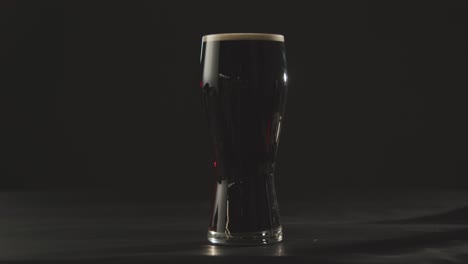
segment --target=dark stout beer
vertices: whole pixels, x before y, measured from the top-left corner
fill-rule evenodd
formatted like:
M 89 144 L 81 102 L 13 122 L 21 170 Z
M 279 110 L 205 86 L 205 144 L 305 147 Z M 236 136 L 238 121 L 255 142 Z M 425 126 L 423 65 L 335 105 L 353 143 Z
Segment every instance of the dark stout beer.
M 201 56 L 202 76 L 201 88 L 203 105 L 208 121 L 213 150 L 213 169 L 214 173 L 212 205 L 208 235 L 211 242 L 218 243 L 246 243 L 250 244 L 276 242 L 281 240 L 281 227 L 274 181 L 275 162 L 286 101 L 287 87 L 287 76 L 284 41 L 282 36 L 267 34 L 217 34 L 204 37 Z

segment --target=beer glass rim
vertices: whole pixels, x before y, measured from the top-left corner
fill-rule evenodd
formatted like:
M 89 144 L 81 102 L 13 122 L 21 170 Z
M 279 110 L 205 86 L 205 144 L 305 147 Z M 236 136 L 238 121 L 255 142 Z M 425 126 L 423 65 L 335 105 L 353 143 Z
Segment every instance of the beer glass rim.
M 205 35 L 201 38 L 203 42 L 212 41 L 223 41 L 244 40 L 258 40 L 271 41 L 284 42 L 284 36 L 279 34 L 259 33 L 221 33 L 217 34 L 211 34 Z

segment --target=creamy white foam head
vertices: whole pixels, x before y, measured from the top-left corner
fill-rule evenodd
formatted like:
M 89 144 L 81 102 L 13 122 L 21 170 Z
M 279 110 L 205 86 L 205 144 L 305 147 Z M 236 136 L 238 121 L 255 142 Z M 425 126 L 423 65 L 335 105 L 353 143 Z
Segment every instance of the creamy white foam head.
M 277 34 L 255 33 L 225 33 L 221 34 L 212 34 L 203 36 L 203 42 L 211 41 L 215 41 L 244 40 L 258 40 L 273 41 L 284 42 L 284 36 L 282 35 Z

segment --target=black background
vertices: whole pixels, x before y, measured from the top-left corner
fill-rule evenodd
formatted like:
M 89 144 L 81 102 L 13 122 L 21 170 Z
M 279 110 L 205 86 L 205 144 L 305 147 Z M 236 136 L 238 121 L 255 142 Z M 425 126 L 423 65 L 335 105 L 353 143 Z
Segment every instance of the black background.
M 116 189 L 150 193 L 168 199 L 208 199 L 214 175 L 210 170 L 210 150 L 207 125 L 201 107 L 199 83 L 199 54 L 202 34 L 228 32 L 264 32 L 285 34 L 290 86 L 277 167 L 278 199 L 306 197 L 310 191 L 342 188 L 362 190 L 416 187 L 421 188 L 468 188 L 468 135 L 467 122 L 468 106 L 465 91 L 468 86 L 467 72 L 468 20 L 466 5 L 461 2 L 329 1 L 245 1 L 70 1 L 58 2 L 36 1 L 24 2 L 2 1 L 0 18 L 4 28 L 1 39 L 2 81 L 1 93 L 0 170 L 0 189 Z

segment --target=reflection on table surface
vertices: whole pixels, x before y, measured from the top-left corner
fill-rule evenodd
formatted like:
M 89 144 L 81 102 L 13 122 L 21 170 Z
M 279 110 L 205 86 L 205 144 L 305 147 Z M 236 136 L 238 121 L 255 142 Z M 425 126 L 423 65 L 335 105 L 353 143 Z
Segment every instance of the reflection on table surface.
M 46 260 L 59 262 L 65 260 L 93 263 L 110 263 L 117 258 L 122 263 L 142 263 L 169 260 L 180 262 L 214 262 L 232 258 L 244 262 L 254 262 L 264 257 L 272 261 L 288 259 L 298 261 L 305 258 L 312 263 L 468 263 L 468 193 L 459 191 L 409 191 L 394 193 L 374 193 L 352 194 L 340 193 L 312 194 L 308 200 L 284 202 L 280 204 L 285 241 L 277 244 L 258 246 L 233 246 L 211 245 L 206 240 L 208 204 L 201 202 L 165 202 L 114 196 L 110 194 L 20 192 L 0 193 L 0 261 Z

